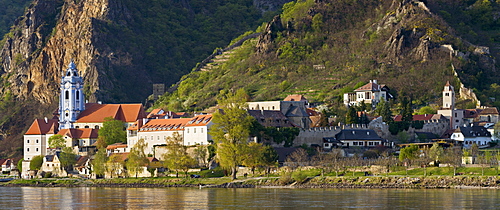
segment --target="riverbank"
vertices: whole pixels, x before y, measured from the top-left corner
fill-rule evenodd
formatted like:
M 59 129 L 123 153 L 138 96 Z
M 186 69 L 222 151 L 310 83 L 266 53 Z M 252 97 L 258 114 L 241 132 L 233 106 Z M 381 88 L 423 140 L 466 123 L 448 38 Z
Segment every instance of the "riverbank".
M 1 183 L 0 186 L 7 187 L 18 187 L 22 186 L 39 187 L 146 187 L 181 187 L 204 188 L 393 188 L 428 189 L 438 188 L 487 189 L 500 189 L 500 176 L 431 176 L 423 177 L 414 176 L 410 177 L 398 176 L 387 177 L 383 176 L 349 177 L 344 177 L 318 176 L 306 178 L 299 182 L 284 178 L 272 177 L 270 178 L 266 177 L 244 178 L 232 181 L 228 177 L 218 178 L 201 178 L 197 179 L 187 178 L 148 178 L 86 179 L 77 179 L 67 178 L 57 179 L 53 178 L 47 179 L 15 180 L 5 183 Z

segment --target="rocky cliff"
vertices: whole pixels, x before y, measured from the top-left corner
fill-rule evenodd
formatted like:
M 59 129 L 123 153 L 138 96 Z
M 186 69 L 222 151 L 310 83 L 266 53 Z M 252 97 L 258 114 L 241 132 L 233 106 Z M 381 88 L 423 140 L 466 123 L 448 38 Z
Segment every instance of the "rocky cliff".
M 121 0 L 34 0 L 23 16 L 18 19 L 9 34 L 7 34 L 0 52 L 0 95 L 2 99 L 0 106 L 0 134 L 7 140 L 0 143 L 0 156 L 12 156 L 22 146 L 21 135 L 27 128 L 35 117 L 49 116 L 56 110 L 59 93 L 59 82 L 62 72 L 73 59 L 84 78 L 86 99 L 91 102 L 102 101 L 106 103 L 127 102 L 141 102 L 152 93 L 152 83 L 173 84 L 184 74 L 190 71 L 200 59 L 209 55 L 213 48 L 226 45 L 232 38 L 258 25 L 263 11 L 271 8 L 268 4 L 260 1 L 244 0 L 233 2 L 218 0 L 211 2 L 185 0 L 172 2 Z M 273 3 L 275 9 L 281 3 Z

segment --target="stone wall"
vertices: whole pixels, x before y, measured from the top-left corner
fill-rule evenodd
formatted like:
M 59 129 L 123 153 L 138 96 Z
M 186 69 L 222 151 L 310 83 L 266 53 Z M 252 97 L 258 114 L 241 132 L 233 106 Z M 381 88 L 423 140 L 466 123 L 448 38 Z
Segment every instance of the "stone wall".
M 361 124 L 355 124 L 351 125 L 334 126 L 328 127 L 316 127 L 308 129 L 301 129 L 299 135 L 295 138 L 293 146 L 299 146 L 305 144 L 309 146 L 313 144 L 322 145 L 323 143 L 323 138 L 326 137 L 333 137 L 341 131 L 341 130 L 346 129 L 369 129 L 367 125 Z

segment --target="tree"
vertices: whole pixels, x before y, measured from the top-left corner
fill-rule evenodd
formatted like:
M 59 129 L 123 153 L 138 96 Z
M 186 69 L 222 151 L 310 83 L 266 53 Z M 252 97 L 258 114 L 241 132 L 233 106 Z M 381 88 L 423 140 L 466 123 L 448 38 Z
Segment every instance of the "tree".
M 379 157 L 376 162 L 377 162 L 378 165 L 383 165 L 385 168 L 386 175 L 387 177 L 390 170 L 390 167 L 396 164 L 397 163 L 397 159 L 393 156 L 387 151 L 384 151 Z
M 207 161 L 208 151 L 207 146 L 199 145 L 194 149 L 194 153 L 196 161 L 201 167 L 207 167 Z
M 391 122 L 393 121 L 392 114 L 391 110 L 390 103 L 385 101 L 386 100 L 381 100 L 377 105 L 376 110 L 375 110 L 378 115 L 382 117 L 383 122 L 387 122 L 385 123 Z
M 264 160 L 264 156 L 265 148 L 262 144 L 254 142 L 252 142 L 248 144 L 248 150 L 246 156 L 246 157 L 243 161 L 243 165 L 244 165 L 251 168 L 252 174 L 253 176 L 255 173 L 255 168 L 262 166 L 265 164 Z
M 253 119 L 244 108 L 246 108 L 247 96 L 243 89 L 238 89 L 235 94 L 230 92 L 226 93 L 221 93 L 222 97 L 218 99 L 218 103 L 221 107 L 223 111 L 219 110 L 213 114 L 213 120 L 214 125 L 209 133 L 212 136 L 217 147 L 216 151 L 218 160 L 222 167 L 231 170 L 232 179 L 236 179 L 237 167 L 242 164 L 246 156 L 245 151 L 247 151 L 248 144 L 247 143 Z
M 438 166 L 440 160 L 443 158 L 444 152 L 443 148 L 440 145 L 439 147 L 439 143 L 435 142 L 431 148 L 429 150 L 429 154 L 430 158 L 434 161 L 434 165 Z
M 294 151 L 294 152 L 287 156 L 286 160 L 285 160 L 292 169 L 296 169 L 299 166 L 304 166 L 309 164 L 309 156 L 306 150 L 302 148 L 298 148 L 298 149 Z
M 413 111 L 411 107 L 412 101 L 411 103 L 411 99 L 409 99 L 406 97 L 402 97 L 402 100 L 400 106 L 400 114 L 402 117 L 402 121 L 409 122 L 413 121 L 413 114 L 412 116 Z
M 450 147 L 445 150 L 444 159 L 443 157 L 443 162 L 448 164 L 452 166 L 454 170 L 452 175 L 456 175 L 456 169 L 462 165 L 462 150 L 457 146 L 453 146 L 455 147 Z
M 193 167 L 196 163 L 195 159 L 188 155 L 186 146 L 183 145 L 183 141 L 182 137 L 178 132 L 174 132 L 173 135 L 166 138 L 166 147 L 168 151 L 163 155 L 164 163 L 168 169 L 176 172 L 176 177 L 178 177 L 179 171 L 183 171 L 186 173 L 189 168 Z
M 358 116 L 356 110 L 353 106 L 349 106 L 348 111 L 346 115 L 346 122 L 344 123 L 349 124 L 357 124 L 358 122 Z
M 436 110 L 429 106 L 424 106 L 420 108 L 418 112 L 418 114 L 422 115 L 427 114 L 435 114 L 437 113 Z
M 22 164 L 24 160 L 24 158 L 21 158 L 17 163 L 17 168 L 19 171 L 20 173 L 22 170 Z M 18 174 L 21 175 L 21 173 Z
M 102 138 L 106 144 L 106 146 L 112 144 L 122 142 L 126 142 L 126 135 L 125 127 L 122 121 L 115 119 L 111 117 L 107 117 L 103 119 L 105 120 L 102 127 L 98 132 L 98 136 Z
M 108 160 L 107 154 L 105 149 L 99 149 L 95 155 L 91 163 L 92 163 L 92 171 L 96 176 L 97 177 L 101 177 L 105 175 L 106 167 L 106 163 Z
M 50 149 L 51 148 L 61 148 L 66 147 L 66 141 L 63 136 L 59 134 L 54 134 L 56 135 L 50 136 L 48 141 Z
M 127 170 L 133 174 L 135 174 L 136 179 L 140 170 L 149 163 L 149 161 L 146 156 L 144 152 L 147 146 L 143 138 L 142 138 L 138 140 L 136 144 L 132 147 L 127 159 L 126 164 Z
M 119 176 L 122 169 L 123 169 L 123 165 L 124 163 L 121 156 L 118 154 L 111 154 L 109 157 L 107 162 L 106 163 L 106 170 L 110 175 L 110 176 L 112 179 L 115 174 L 115 176 Z
M 30 170 L 40 170 L 41 166 L 42 166 L 44 158 L 43 156 L 39 155 L 40 156 L 35 156 L 31 159 L 30 164 Z
M 400 161 L 405 163 L 406 169 L 406 174 L 408 169 L 408 168 L 411 164 L 411 161 L 416 159 L 418 156 L 417 151 L 418 153 L 419 149 L 417 145 L 410 145 L 410 146 L 403 148 L 400 151 L 399 159 Z
M 76 162 L 77 160 L 77 156 L 73 151 L 71 147 L 65 147 L 61 150 L 63 151 L 59 153 L 59 160 L 62 168 L 66 170 L 67 171 L 69 171 Z
M 279 157 L 276 151 L 272 146 L 268 145 L 266 145 L 264 149 L 263 157 L 264 161 L 264 165 L 266 166 L 266 173 L 269 174 L 270 172 L 271 167 L 277 167 L 278 165 L 278 159 Z

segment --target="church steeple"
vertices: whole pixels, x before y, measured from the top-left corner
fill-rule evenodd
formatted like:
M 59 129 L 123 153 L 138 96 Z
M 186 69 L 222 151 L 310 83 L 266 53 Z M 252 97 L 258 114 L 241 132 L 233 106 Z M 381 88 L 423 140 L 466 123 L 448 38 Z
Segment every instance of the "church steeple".
M 454 109 L 455 101 L 455 94 L 453 86 L 451 86 L 448 80 L 445 86 L 444 85 L 443 96 L 443 108 L 446 109 Z
M 61 86 L 59 110 L 59 119 L 60 129 L 73 128 L 72 123 L 76 122 L 78 116 L 80 112 L 84 110 L 84 103 L 85 99 L 83 91 L 83 78 L 79 76 L 79 74 L 75 64 L 72 60 L 68 66 L 64 75 L 61 80 Z

